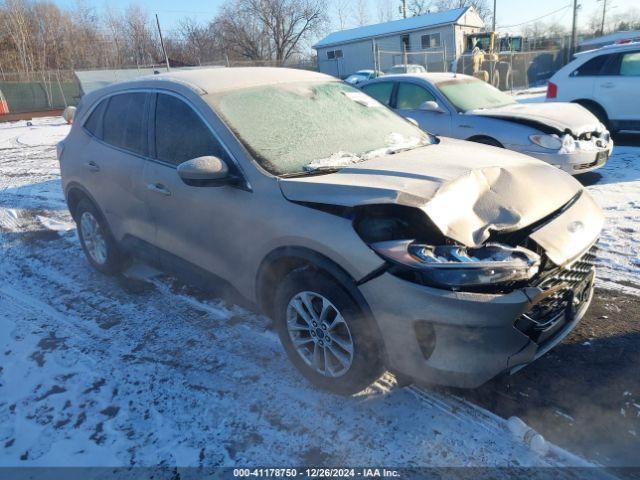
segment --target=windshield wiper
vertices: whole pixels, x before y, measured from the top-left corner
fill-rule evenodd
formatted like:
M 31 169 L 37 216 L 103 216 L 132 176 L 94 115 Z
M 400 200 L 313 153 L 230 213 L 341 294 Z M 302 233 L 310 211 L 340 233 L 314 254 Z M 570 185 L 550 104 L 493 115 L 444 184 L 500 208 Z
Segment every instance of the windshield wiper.
M 338 171 L 344 167 L 327 166 L 324 166 L 298 172 L 286 173 L 278 176 L 284 178 L 291 178 L 307 176 L 320 175 L 334 173 Z

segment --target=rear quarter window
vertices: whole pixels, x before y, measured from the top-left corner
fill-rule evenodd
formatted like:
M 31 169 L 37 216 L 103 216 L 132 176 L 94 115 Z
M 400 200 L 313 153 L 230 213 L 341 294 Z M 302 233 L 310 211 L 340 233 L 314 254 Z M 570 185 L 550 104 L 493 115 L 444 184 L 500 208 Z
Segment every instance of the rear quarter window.
M 85 129 L 93 135 L 98 138 L 102 139 L 101 124 L 103 116 L 108 100 L 108 99 L 101 101 L 93 110 L 84 125 Z

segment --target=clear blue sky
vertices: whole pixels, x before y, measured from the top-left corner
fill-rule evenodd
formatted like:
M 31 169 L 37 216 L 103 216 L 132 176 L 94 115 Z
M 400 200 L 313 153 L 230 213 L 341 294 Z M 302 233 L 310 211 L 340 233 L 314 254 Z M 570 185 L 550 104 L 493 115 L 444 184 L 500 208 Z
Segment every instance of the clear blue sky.
M 191 17 L 205 22 L 212 18 L 224 0 L 181 0 L 177 2 L 173 0 L 110 0 L 108 4 L 112 8 L 124 10 L 131 3 L 138 4 L 151 13 L 158 13 L 164 29 L 169 32 L 182 17 Z M 508 26 L 530 21 L 574 2 L 571 0 L 497 0 L 497 26 Z M 597 0 L 578 0 L 582 7 L 580 11 L 579 22 L 583 26 L 594 12 L 602 9 L 602 2 Z M 610 10 L 611 14 L 622 12 L 634 6 L 640 9 L 640 0 L 608 0 L 608 5 L 612 6 Z M 544 22 L 555 21 L 571 26 L 571 9 L 568 8 L 560 12 L 540 19 Z M 373 23 L 377 17 L 377 0 L 368 0 L 371 6 L 369 17 Z M 83 0 L 87 5 L 94 6 L 98 9 L 104 8 L 107 4 L 104 0 Z M 60 6 L 75 6 L 76 0 L 53 0 Z M 491 7 L 494 0 L 487 0 Z M 512 30 L 519 30 L 519 26 Z M 396 0 L 399 5 L 401 0 Z M 331 0 L 326 1 L 331 4 Z

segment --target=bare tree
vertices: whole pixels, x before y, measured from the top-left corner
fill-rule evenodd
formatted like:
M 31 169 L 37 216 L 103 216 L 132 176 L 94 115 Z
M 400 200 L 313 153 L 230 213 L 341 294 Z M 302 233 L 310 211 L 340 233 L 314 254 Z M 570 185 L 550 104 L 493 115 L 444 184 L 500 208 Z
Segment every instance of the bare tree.
M 382 23 L 382 22 L 386 22 L 394 20 L 395 16 L 394 15 L 394 4 L 397 2 L 394 0 L 378 0 L 377 3 L 378 21 Z
M 368 10 L 368 4 L 367 0 L 357 0 L 355 3 L 354 16 L 355 14 L 355 23 L 357 26 L 361 26 L 365 25 L 369 23 Z
M 281 65 L 298 52 L 302 43 L 315 33 L 319 31 L 326 21 L 326 4 L 321 0 L 237 0 L 224 7 L 216 22 L 221 29 L 225 44 L 229 49 L 237 51 L 246 58 L 253 59 L 273 60 Z
M 473 6 L 485 23 L 487 23 L 491 20 L 493 13 L 491 8 L 486 0 L 436 0 L 433 5 L 440 11 Z
M 426 14 L 430 12 L 432 2 L 429 0 L 410 0 L 407 7 L 410 15 L 415 16 Z
M 352 2 L 349 0 L 333 0 L 331 8 L 332 15 L 337 21 L 337 25 L 339 30 L 343 30 L 347 28 L 348 20 L 351 15 L 352 11 Z

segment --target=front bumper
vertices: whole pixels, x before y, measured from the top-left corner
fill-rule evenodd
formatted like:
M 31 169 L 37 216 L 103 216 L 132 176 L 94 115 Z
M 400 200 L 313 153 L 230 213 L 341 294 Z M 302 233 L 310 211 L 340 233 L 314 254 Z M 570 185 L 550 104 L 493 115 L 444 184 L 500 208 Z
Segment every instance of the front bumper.
M 559 282 L 567 288 L 542 284 L 501 295 L 455 292 L 436 289 L 412 283 L 386 273 L 360 286 L 378 324 L 384 340 L 389 369 L 423 382 L 465 388 L 476 388 L 502 372 L 515 372 L 542 355 L 562 340 L 579 322 L 587 310 L 593 295 L 594 274 L 592 264 L 578 261 L 573 264 L 583 272 L 570 278 L 580 278 L 580 283 L 566 284 L 561 276 Z M 570 304 L 566 306 L 565 316 L 559 316 L 557 308 L 546 319 L 540 310 L 552 301 L 565 302 L 557 295 L 571 295 Z M 573 271 L 570 265 L 561 272 Z
M 526 147 L 517 150 L 520 152 L 546 162 L 561 169 L 566 172 L 573 175 L 585 173 L 602 167 L 606 164 L 613 149 L 613 141 L 609 141 L 607 147 L 590 150 L 577 150 L 571 153 L 562 153 L 553 152 L 549 153 L 531 150 Z

